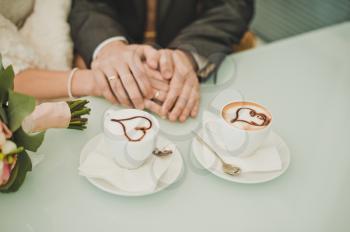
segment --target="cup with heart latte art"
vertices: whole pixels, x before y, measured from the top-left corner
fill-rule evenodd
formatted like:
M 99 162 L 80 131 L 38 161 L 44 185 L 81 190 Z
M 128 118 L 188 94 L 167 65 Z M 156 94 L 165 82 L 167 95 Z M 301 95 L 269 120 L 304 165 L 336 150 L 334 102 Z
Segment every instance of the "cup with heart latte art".
M 204 125 L 205 131 L 217 150 L 224 155 L 240 157 L 246 157 L 251 155 L 255 152 L 268 136 L 271 130 L 272 119 L 272 115 L 265 107 L 253 102 L 238 101 L 227 104 L 221 109 L 219 117 L 215 120 L 208 121 Z
M 147 112 L 135 109 L 130 109 L 116 110 L 110 109 L 105 112 L 104 119 L 104 148 L 108 153 L 112 155 L 119 166 L 129 169 L 135 169 L 141 166 L 152 154 L 152 152 L 155 148 L 157 138 L 159 130 L 159 123 L 157 119 Z

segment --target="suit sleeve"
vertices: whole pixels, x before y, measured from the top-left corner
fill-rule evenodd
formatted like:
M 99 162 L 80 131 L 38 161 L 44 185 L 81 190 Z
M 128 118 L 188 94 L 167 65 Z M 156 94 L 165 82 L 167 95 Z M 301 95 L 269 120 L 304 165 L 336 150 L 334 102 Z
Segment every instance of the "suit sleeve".
M 168 47 L 182 49 L 192 53 L 194 52 L 207 59 L 208 63 L 207 67 L 217 67 L 226 55 L 232 52 L 232 45 L 239 43 L 244 33 L 248 30 L 249 24 L 253 16 L 254 8 L 254 0 L 204 0 L 202 6 L 203 7 L 202 12 L 195 21 L 181 31 L 175 39 L 171 43 Z M 204 76 L 208 76 L 210 72 L 205 72 Z
M 88 0 L 73 0 L 71 12 L 69 18 L 69 22 L 71 26 L 71 32 L 76 51 L 82 56 L 86 64 L 90 66 L 95 48 L 101 43 L 107 39 L 112 37 L 119 36 L 127 37 L 126 33 L 122 25 L 118 22 L 116 13 L 110 5 L 106 1 Z

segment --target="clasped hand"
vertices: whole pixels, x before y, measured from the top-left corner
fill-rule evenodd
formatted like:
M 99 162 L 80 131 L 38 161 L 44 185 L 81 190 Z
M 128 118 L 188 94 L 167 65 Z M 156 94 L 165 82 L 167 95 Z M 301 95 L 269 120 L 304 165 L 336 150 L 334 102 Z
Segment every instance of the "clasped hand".
M 115 104 L 120 104 L 127 107 L 134 107 L 138 109 L 146 109 L 172 121 L 178 120 L 184 122 L 189 116 L 194 117 L 198 114 L 200 98 L 199 83 L 195 70 L 195 65 L 190 56 L 185 51 L 165 49 L 156 50 L 152 47 L 147 45 L 128 45 L 121 41 L 115 41 L 103 47 L 91 65 L 95 81 L 95 95 L 104 97 L 111 102 Z

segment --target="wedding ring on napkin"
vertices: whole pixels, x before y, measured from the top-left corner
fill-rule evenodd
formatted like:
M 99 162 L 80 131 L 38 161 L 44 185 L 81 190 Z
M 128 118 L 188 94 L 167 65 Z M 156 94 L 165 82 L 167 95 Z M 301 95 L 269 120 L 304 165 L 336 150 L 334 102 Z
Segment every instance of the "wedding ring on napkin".
M 111 81 L 117 78 L 116 77 L 114 74 L 113 76 L 107 77 L 108 81 Z

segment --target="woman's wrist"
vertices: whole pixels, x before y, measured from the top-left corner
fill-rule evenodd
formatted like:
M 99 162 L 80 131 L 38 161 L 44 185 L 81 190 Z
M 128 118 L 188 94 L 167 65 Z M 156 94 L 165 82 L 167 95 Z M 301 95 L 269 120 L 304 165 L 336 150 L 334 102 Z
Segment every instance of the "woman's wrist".
M 80 69 L 76 71 L 73 78 L 72 79 L 71 87 L 72 95 L 75 97 L 89 96 L 92 95 L 94 83 L 94 79 L 93 72 L 90 70 L 86 70 Z

